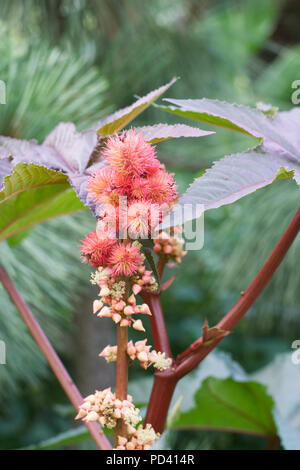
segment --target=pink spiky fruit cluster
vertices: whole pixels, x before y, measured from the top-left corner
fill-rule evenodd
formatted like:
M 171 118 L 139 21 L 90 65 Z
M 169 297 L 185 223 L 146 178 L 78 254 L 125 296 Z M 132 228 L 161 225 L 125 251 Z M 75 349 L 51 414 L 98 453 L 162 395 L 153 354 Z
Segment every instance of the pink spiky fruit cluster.
M 160 222 L 177 198 L 177 191 L 173 175 L 166 172 L 165 166 L 158 161 L 155 152 L 155 147 L 144 140 L 141 133 L 137 134 L 134 130 L 129 130 L 120 135 L 116 134 L 108 138 L 107 142 L 102 154 L 108 165 L 99 169 L 88 179 L 87 190 L 90 197 L 100 207 L 98 211 L 102 230 L 104 225 L 111 226 L 113 217 L 113 224 L 117 231 L 127 232 L 130 238 L 146 238 Z M 126 197 L 126 214 L 119 209 L 120 197 Z

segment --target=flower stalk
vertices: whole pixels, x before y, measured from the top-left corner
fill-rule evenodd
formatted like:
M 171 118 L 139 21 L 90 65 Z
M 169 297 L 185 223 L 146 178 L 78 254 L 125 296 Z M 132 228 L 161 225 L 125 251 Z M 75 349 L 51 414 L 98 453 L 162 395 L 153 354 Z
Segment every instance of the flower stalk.
M 117 345 L 118 349 L 117 351 L 116 372 L 116 398 L 123 401 L 127 399 L 128 387 L 128 357 L 127 353 L 128 335 L 128 327 L 122 327 L 119 325 L 117 325 Z M 118 436 L 127 438 L 127 426 L 123 419 L 118 419 L 116 426 L 114 429 L 114 446 L 117 447 L 118 443 Z

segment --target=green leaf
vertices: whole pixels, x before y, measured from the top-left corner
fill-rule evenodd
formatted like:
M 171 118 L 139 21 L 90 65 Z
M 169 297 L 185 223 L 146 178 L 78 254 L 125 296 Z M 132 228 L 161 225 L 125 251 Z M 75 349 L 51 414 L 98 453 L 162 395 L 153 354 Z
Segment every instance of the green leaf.
M 26 238 L 32 229 L 31 227 L 27 229 L 20 232 L 15 235 L 12 236 L 7 239 L 7 243 L 11 246 L 13 247 L 16 246 L 21 243 L 24 238 Z
M 245 130 L 228 119 L 215 116 L 209 114 L 204 112 L 198 112 L 190 110 L 184 108 L 180 108 L 173 106 L 154 105 L 159 109 L 166 111 L 179 116 L 194 120 L 212 125 L 215 125 L 221 127 L 244 134 L 248 136 L 252 136 L 252 134 Z M 165 100 L 171 102 L 174 100 Z M 188 101 L 195 101 L 193 100 L 185 100 Z M 181 101 L 180 99 L 175 101 Z
M 176 80 L 174 77 L 170 82 L 163 86 L 149 93 L 143 97 L 138 99 L 136 102 L 129 106 L 120 110 L 119 110 L 100 121 L 97 125 L 97 132 L 103 137 L 109 136 L 115 132 L 119 131 L 127 125 L 148 107 L 164 93 Z
M 90 435 L 85 426 L 80 426 L 80 427 L 61 433 L 54 437 L 43 441 L 37 444 L 31 445 L 27 447 L 20 449 L 23 450 L 42 450 L 53 449 L 84 441 L 90 439 Z
M 173 423 L 173 428 L 188 429 L 188 428 L 207 429 L 243 433 L 269 437 L 276 434 L 276 427 L 272 413 L 273 407 L 273 400 L 266 392 L 266 387 L 256 382 L 238 382 L 231 378 L 221 379 L 213 377 L 208 377 L 202 384 L 201 388 L 196 392 L 195 397 L 196 406 L 188 411 L 181 414 L 177 420 Z
M 47 169 L 45 167 L 32 164 L 19 163 L 14 168 L 11 175 L 5 177 L 4 182 L 3 189 L 0 193 L 0 241 L 17 235 L 33 226 L 50 218 L 66 214 L 85 209 L 83 204 L 76 195 L 75 191 L 71 189 L 68 181 L 68 177 L 60 172 Z M 15 238 L 12 243 L 16 242 Z

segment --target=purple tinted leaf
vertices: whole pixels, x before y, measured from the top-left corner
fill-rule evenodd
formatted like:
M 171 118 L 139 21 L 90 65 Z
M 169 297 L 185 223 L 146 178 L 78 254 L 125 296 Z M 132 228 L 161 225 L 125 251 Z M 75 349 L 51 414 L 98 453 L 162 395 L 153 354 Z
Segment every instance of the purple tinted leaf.
M 87 205 L 87 195 L 83 184 L 86 177 L 85 171 L 89 161 L 90 156 L 97 142 L 97 134 L 93 131 L 78 133 L 73 123 L 60 123 L 49 135 L 45 140 L 43 144 L 39 145 L 36 141 L 28 141 L 4 137 L 0 137 L 0 176 L 4 177 L 10 173 L 13 166 L 18 163 L 37 164 L 53 170 L 57 170 L 67 174 L 71 183 L 74 187 L 82 201 Z
M 13 165 L 10 159 L 4 157 L 3 159 L 4 151 L 2 155 L 1 148 L 0 150 L 0 191 L 2 190 L 3 182 L 4 177 L 10 174 L 12 174 L 11 173 L 13 169 Z
M 173 78 L 170 82 L 140 98 L 136 102 L 129 106 L 125 108 L 121 109 L 110 115 L 106 117 L 98 123 L 94 128 L 103 137 L 105 137 L 121 130 L 127 125 L 156 100 L 173 84 L 174 84 L 177 79 Z
M 264 141 L 264 146 L 270 146 L 273 150 L 286 152 L 300 160 L 300 111 L 295 109 L 288 112 L 280 112 L 272 116 L 266 116 L 262 111 L 244 106 L 213 100 L 206 99 L 198 100 L 187 100 L 165 99 L 175 105 L 176 114 L 185 113 L 190 113 L 190 117 L 193 119 L 224 127 L 246 133 Z
M 196 208 L 197 204 L 203 204 L 205 210 L 231 203 L 248 194 L 271 183 L 278 178 L 292 177 L 300 185 L 300 110 L 296 108 L 286 112 L 279 112 L 274 115 L 267 115 L 259 110 L 213 100 L 178 100 L 169 99 L 167 100 L 178 107 L 165 108 L 170 112 L 196 120 L 220 126 L 256 137 L 262 142 L 256 149 L 240 154 L 226 157 L 218 162 L 201 177 L 195 180 L 174 208 L 172 216 L 178 222 L 182 214 L 180 210 L 185 204 L 192 204 L 193 210 L 183 219 L 190 220 L 200 215 Z M 163 226 L 168 226 L 172 222 L 165 220 Z
M 66 172 L 68 169 L 68 165 L 64 162 L 59 154 L 55 150 L 50 147 L 40 145 L 35 141 L 28 141 L 7 137 L 0 137 L 0 150 L 10 156 L 14 164 L 23 163 L 31 164 L 29 163 L 39 164 L 49 168 L 62 170 Z
M 54 129 L 44 141 L 43 146 L 49 147 L 55 150 L 60 155 L 61 159 L 69 169 L 68 172 L 82 174 L 87 166 L 90 156 L 90 155 L 97 143 L 97 136 L 95 132 L 91 131 L 83 132 L 81 133 L 77 132 L 75 125 L 71 123 L 66 123 L 62 122 Z
M 270 184 L 277 179 L 293 177 L 300 183 L 300 164 L 296 169 L 293 161 L 288 161 L 285 155 L 274 155 L 272 158 L 260 148 L 243 153 L 229 156 L 228 156 L 214 163 L 213 167 L 207 170 L 204 175 L 194 180 L 193 182 L 174 208 L 170 216 L 163 221 L 162 227 L 166 228 L 173 225 L 179 225 L 187 221 L 199 217 L 204 209 L 200 206 L 203 205 L 205 210 L 216 208 L 232 203 L 258 189 Z M 183 210 L 191 205 L 193 209 L 192 211 Z
M 152 126 L 147 126 L 135 128 L 136 132 L 141 132 L 145 140 L 152 143 L 156 143 L 162 141 L 172 138 L 189 137 L 200 137 L 212 134 L 215 132 L 209 131 L 205 131 L 198 128 L 192 127 L 182 124 L 169 125 L 167 124 L 159 124 Z

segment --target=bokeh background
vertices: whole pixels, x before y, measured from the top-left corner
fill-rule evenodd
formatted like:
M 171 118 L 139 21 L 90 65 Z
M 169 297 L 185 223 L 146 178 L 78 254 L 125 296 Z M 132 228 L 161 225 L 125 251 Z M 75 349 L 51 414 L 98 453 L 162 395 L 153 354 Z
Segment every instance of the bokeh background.
M 151 0 L 0 0 L 0 79 L 7 83 L 7 104 L 0 108 L 0 134 L 21 138 L 42 140 L 59 121 L 73 121 L 81 129 L 87 128 L 108 113 L 132 103 L 135 95 L 142 95 L 177 76 L 182 77 L 165 95 L 174 98 L 214 98 L 252 105 L 260 101 L 286 109 L 291 107 L 291 83 L 300 77 L 300 3 L 296 0 Z M 91 314 L 91 304 L 96 292 L 89 282 L 90 269 L 80 263 L 78 243 L 80 239 L 91 230 L 95 222 L 88 211 L 67 216 L 36 226 L 19 245 L 0 243 L 0 259 L 63 359 L 83 394 L 114 382 L 114 369 L 96 356 L 106 344 L 115 342 L 110 322 L 95 320 Z M 162 297 L 174 354 L 179 352 L 199 336 L 205 317 L 212 324 L 224 314 L 247 286 L 278 239 L 299 203 L 299 195 L 292 181 L 281 181 L 232 205 L 208 212 L 205 217 L 205 244 L 202 250 L 187 255 L 178 271 L 177 281 Z M 0 449 L 25 447 L 72 428 L 74 412 L 4 291 L 0 286 L 0 339 L 7 343 L 7 366 L 0 366 Z M 292 341 L 300 336 L 299 307 L 300 301 L 299 238 L 261 297 L 232 335 L 218 347 L 225 350 L 250 373 L 267 364 L 279 353 L 290 351 Z M 200 139 L 181 140 L 159 144 L 159 157 L 174 172 L 180 192 L 202 171 L 222 156 L 244 150 L 254 144 L 250 138 L 218 129 L 216 135 Z M 173 433 L 172 448 L 217 449 L 263 448 L 264 443 L 252 437 L 198 431 Z M 174 121 L 172 116 L 151 107 L 134 123 L 139 125 Z M 132 366 L 129 377 L 133 380 L 145 373 Z M 88 439 L 76 446 L 83 449 L 94 448 Z

